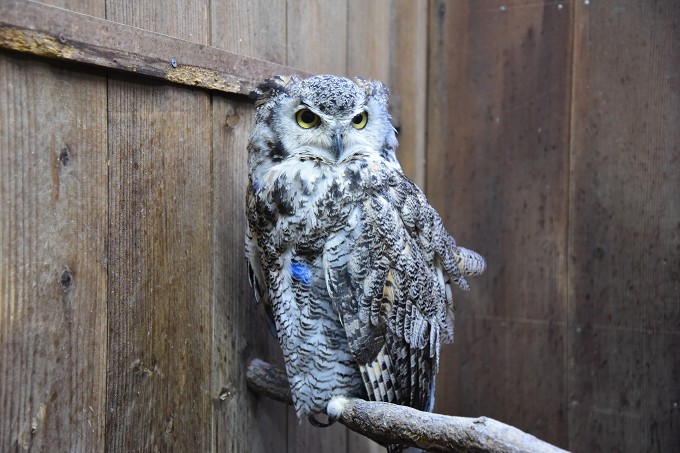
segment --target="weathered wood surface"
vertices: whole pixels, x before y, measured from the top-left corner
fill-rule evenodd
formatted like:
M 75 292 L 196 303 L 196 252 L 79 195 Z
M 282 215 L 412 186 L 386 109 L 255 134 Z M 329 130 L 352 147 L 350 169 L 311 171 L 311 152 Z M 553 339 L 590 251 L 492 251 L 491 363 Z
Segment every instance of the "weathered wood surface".
M 254 356 L 260 355 L 274 361 L 282 361 L 277 340 L 271 335 L 261 307 L 255 305 L 249 285 L 243 246 L 245 234 L 245 193 L 247 185 L 247 154 L 245 148 L 253 122 L 254 107 L 246 101 L 214 96 L 212 109 L 214 190 L 213 197 L 214 264 L 213 277 L 213 388 L 225 393 L 213 415 L 213 439 L 215 451 L 278 451 L 287 441 L 287 407 L 283 404 L 253 395 L 246 387 L 245 368 L 241 365 Z M 285 64 L 285 15 L 269 14 L 276 6 L 270 1 L 244 1 L 216 2 L 212 14 L 212 42 L 214 46 L 253 57 L 266 59 Z M 268 39 L 256 39 L 263 30 L 267 30 Z
M 211 152 L 212 132 L 210 95 L 205 92 L 111 74 L 108 87 L 109 155 L 109 259 L 107 411 L 106 447 L 115 451 L 203 451 L 211 448 L 211 415 L 214 403 L 220 396 L 211 392 L 212 324 L 211 318 L 212 222 Z M 198 1 L 183 5 L 171 4 L 163 7 L 131 1 L 108 4 L 107 18 L 133 26 L 153 27 L 152 31 L 205 43 L 209 38 L 205 24 L 207 2 Z
M 347 67 L 348 0 L 286 0 L 287 26 L 287 65 L 303 68 L 311 73 L 346 74 Z M 284 14 L 283 10 L 276 13 Z M 284 7 L 280 3 L 279 8 Z
M 429 3 L 425 0 L 392 0 L 391 5 L 390 50 L 390 75 L 389 84 L 391 91 L 390 101 L 394 124 L 398 131 L 399 146 L 397 150 L 398 157 L 405 173 L 421 188 L 426 189 L 426 147 L 428 124 L 428 45 Z
M 160 3 L 152 4 L 146 8 L 131 7 L 129 13 L 134 19 L 135 26 L 125 26 L 111 17 L 107 20 L 47 5 L 30 0 L 15 0 L 0 2 L 0 47 L 44 57 L 61 59 L 158 78 L 174 83 L 230 93 L 248 94 L 261 79 L 276 73 L 300 73 L 300 71 L 271 62 L 248 57 L 208 46 L 207 7 L 202 10 L 200 16 L 181 14 L 172 18 L 169 13 L 174 10 Z M 157 24 L 173 20 L 179 22 L 177 30 L 184 30 L 184 38 L 169 36 L 165 33 L 153 31 Z M 183 3 L 187 8 L 194 2 Z M 141 11 L 146 11 L 149 15 L 143 16 Z
M 454 417 L 420 411 L 412 408 L 389 403 L 370 401 L 353 398 L 338 397 L 332 399 L 328 405 L 327 411 L 330 419 L 337 420 L 352 430 L 383 444 L 399 444 L 423 449 L 433 452 L 512 452 L 557 453 L 565 451 L 538 439 L 513 427 L 485 417 L 474 418 Z M 259 359 L 255 359 L 249 363 L 247 372 L 248 384 L 253 391 L 282 402 L 293 403 L 287 378 L 284 371 Z
M 568 190 L 568 163 L 571 42 L 573 3 L 518 1 L 433 2 L 430 6 L 430 47 L 427 182 L 427 194 L 460 245 L 468 245 L 485 256 L 489 265 L 482 279 L 476 280 L 469 293 L 457 293 L 456 342 L 445 350 L 439 377 L 436 411 L 465 416 L 486 415 L 513 425 L 557 445 L 567 447 L 566 414 L 567 293 L 566 289 L 567 267 L 566 254 Z
M 254 356 L 260 355 L 274 361 L 281 355 L 276 341 L 270 333 L 262 310 L 253 302 L 249 286 L 243 247 L 245 232 L 245 210 L 231 208 L 244 204 L 247 181 L 246 152 L 235 150 L 244 146 L 252 126 L 253 106 L 248 103 L 216 97 L 213 101 L 213 160 L 214 182 L 213 205 L 214 265 L 213 269 L 212 320 L 213 329 L 212 392 L 220 395 L 213 412 L 213 439 L 215 451 L 275 451 L 286 442 L 286 406 L 254 395 L 246 389 L 245 368 L 241 365 Z
M 235 0 L 226 2 L 212 2 L 211 7 L 211 20 L 212 46 L 232 52 L 281 65 L 287 65 L 287 27 L 285 6 L 280 0 Z M 276 71 L 272 70 L 269 76 Z
M 0 451 L 101 450 L 104 444 L 107 314 L 106 243 L 107 233 L 107 169 L 106 80 L 104 75 L 79 73 L 3 54 L 0 58 L 0 278 Z
M 428 2 L 424 0 L 377 0 L 369 2 L 358 0 L 349 0 L 347 75 L 351 77 L 359 76 L 382 81 L 390 88 L 390 113 L 398 133 L 399 146 L 397 152 L 402 167 L 407 175 L 421 187 L 425 188 L 425 145 L 427 133 L 427 106 Z
M 571 162 L 570 168 L 569 287 L 570 350 L 569 359 L 568 415 L 570 446 L 576 451 L 680 451 L 680 128 L 680 9 L 675 1 L 644 2 L 630 1 L 576 3 Z
M 246 145 L 253 123 L 254 106 L 241 100 L 214 96 L 213 101 L 213 132 L 214 201 L 213 205 L 215 257 L 213 297 L 214 353 L 214 379 L 216 384 L 227 388 L 230 394 L 213 415 L 215 451 L 277 451 L 287 443 L 288 409 L 285 405 L 252 394 L 246 387 L 245 368 L 241 365 L 258 355 L 282 364 L 282 355 L 276 339 L 271 335 L 261 307 L 255 305 L 248 279 L 243 246 L 245 235 L 245 193 L 247 185 L 247 158 Z M 213 46 L 286 65 L 286 14 L 270 14 L 281 6 L 270 0 L 213 2 L 211 33 Z M 265 29 L 268 39 L 260 39 Z

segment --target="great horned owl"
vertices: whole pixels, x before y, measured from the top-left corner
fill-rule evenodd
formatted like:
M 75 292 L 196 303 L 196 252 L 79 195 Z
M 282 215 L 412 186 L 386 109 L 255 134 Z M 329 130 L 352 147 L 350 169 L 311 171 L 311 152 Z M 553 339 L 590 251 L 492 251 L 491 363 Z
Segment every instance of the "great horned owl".
M 387 109 L 387 90 L 381 83 L 323 75 L 302 79 L 295 77 L 275 77 L 264 82 L 254 93 L 257 106 L 255 125 L 249 141 L 249 184 L 247 192 L 247 228 L 246 249 L 251 281 L 257 300 L 264 304 L 272 328 L 282 348 L 296 412 L 315 423 L 314 414 L 324 412 L 332 396 L 357 396 L 379 401 L 392 402 L 431 412 L 441 342 L 453 341 L 453 319 L 452 282 L 466 290 L 465 275 L 480 274 L 486 266 L 481 255 L 458 246 L 445 229 L 437 212 L 429 205 L 422 191 L 405 176 L 395 156 L 397 140 Z

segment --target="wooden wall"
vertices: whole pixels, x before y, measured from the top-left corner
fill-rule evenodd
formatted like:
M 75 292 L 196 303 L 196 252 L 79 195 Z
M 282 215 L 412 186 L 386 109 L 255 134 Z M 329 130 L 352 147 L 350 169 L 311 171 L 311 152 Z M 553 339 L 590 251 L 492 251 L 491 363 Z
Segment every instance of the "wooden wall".
M 491 416 L 573 451 L 680 451 L 680 83 L 680 5 L 673 1 L 486 1 L 437 1 L 430 4 L 429 116 L 427 162 L 427 194 L 461 244 L 469 244 L 488 258 L 488 272 L 472 282 L 472 292 L 461 296 L 457 319 L 457 341 L 449 349 L 439 381 L 438 410 L 450 414 Z
M 455 344 L 446 347 L 438 383 L 438 412 L 493 417 L 574 451 L 680 450 L 680 146 L 679 50 L 680 9 L 674 1 L 384 0 L 365 2 L 357 0 L 202 0 L 189 2 L 57 0 L 47 3 L 108 20 L 312 72 L 360 75 L 387 81 L 404 169 L 426 192 L 457 240 L 487 256 L 488 272 L 471 281 L 472 291 L 459 295 Z M 251 357 L 280 361 L 280 353 L 250 295 L 243 257 L 246 145 L 254 109 L 245 97 L 189 88 L 125 73 L 42 59 L 0 49 L 0 347 L 0 450 L 329 452 L 382 451 L 376 445 L 338 425 L 321 431 L 297 420 L 288 406 L 252 395 L 245 386 L 245 367 Z

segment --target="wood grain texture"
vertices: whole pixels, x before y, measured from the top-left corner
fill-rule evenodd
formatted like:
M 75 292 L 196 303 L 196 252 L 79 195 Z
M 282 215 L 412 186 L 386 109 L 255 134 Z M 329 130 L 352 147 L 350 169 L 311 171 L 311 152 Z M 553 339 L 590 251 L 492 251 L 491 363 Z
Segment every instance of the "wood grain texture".
M 566 287 L 567 175 L 569 132 L 571 5 L 528 1 L 506 1 L 433 2 L 430 6 L 430 28 L 427 193 L 434 207 L 441 213 L 447 227 L 461 245 L 470 247 L 485 256 L 489 267 L 482 276 L 471 281 L 472 292 L 457 293 L 456 342 L 445 349 L 439 379 L 436 411 L 463 416 L 488 416 L 517 427 L 561 447 L 567 444 L 564 394 L 566 390 Z M 511 395 L 531 396 L 530 402 Z
M 253 123 L 253 106 L 245 102 L 217 97 L 213 98 L 214 149 L 213 161 L 214 171 L 214 200 L 213 207 L 214 229 L 213 319 L 213 393 L 218 392 L 225 395 L 216 405 L 213 417 L 213 439 L 215 451 L 253 452 L 277 451 L 287 443 L 287 405 L 256 396 L 246 387 L 246 368 L 249 360 L 258 357 L 265 357 L 278 363 L 282 363 L 282 355 L 276 340 L 271 334 L 261 306 L 255 305 L 248 280 L 244 250 L 245 226 L 245 193 L 247 185 L 247 158 L 246 145 Z
M 218 396 L 211 393 L 212 323 L 211 319 L 212 225 L 211 149 L 212 133 L 210 98 L 207 93 L 111 75 L 108 90 L 110 181 L 109 296 L 109 336 L 107 394 L 107 448 L 114 450 L 161 450 L 198 451 L 210 449 L 212 407 Z M 107 19 L 202 43 L 208 40 L 205 2 L 166 5 L 166 10 L 151 2 L 110 2 L 107 6 Z
M 107 393 L 108 397 L 107 446 L 115 450 L 209 449 L 210 412 L 214 396 L 210 391 L 210 368 L 212 332 L 210 290 L 212 261 L 210 140 L 211 134 L 209 99 L 205 93 L 191 92 L 154 83 L 137 83 L 111 77 L 109 83 L 110 219 L 109 261 L 109 337 Z
M 252 0 L 227 1 L 211 1 L 211 18 L 212 46 L 240 54 L 285 65 L 287 58 L 287 44 L 286 3 L 279 0 Z
M 392 0 L 378 0 L 367 2 L 360 0 L 348 0 L 347 5 L 348 10 L 347 31 L 347 64 L 346 75 L 352 78 L 358 76 L 369 79 L 380 80 L 389 85 L 390 79 L 390 70 L 391 52 L 390 32 L 392 24 Z
M 136 27 L 189 41 L 195 43 L 206 45 L 210 42 L 209 23 L 208 13 L 210 9 L 210 0 L 204 0 L 169 3 L 157 0 L 140 0 L 132 1 L 106 0 L 107 10 L 107 19 Z
M 259 81 L 276 73 L 291 74 L 301 72 L 292 68 L 218 49 L 201 44 L 109 20 L 90 16 L 28 0 L 17 0 L 0 3 L 0 47 L 45 58 L 64 60 L 147 76 L 182 85 L 229 93 L 249 94 Z M 123 8 L 123 13 L 131 15 L 130 20 L 136 20 L 137 8 L 130 10 Z M 177 33 L 193 38 L 193 33 L 178 29 Z M 167 23 L 160 23 L 161 30 L 167 30 Z
M 287 64 L 312 73 L 325 74 L 346 75 L 347 67 L 347 19 L 348 11 L 347 0 L 334 1 L 330 0 L 287 0 Z
M 349 432 L 346 427 L 338 423 L 326 428 L 317 428 L 310 424 L 308 420 L 298 420 L 292 406 L 288 406 L 288 453 L 295 453 L 317 452 L 332 453 L 347 453 Z M 360 442 L 362 451 L 367 447 L 368 443 L 364 442 Z M 325 421 L 325 415 L 318 415 L 319 421 Z
M 531 428 L 531 433 L 546 441 L 548 436 L 560 439 L 561 446 L 566 448 L 565 432 L 566 424 L 564 420 L 555 418 L 562 415 L 561 409 L 565 386 L 561 366 L 557 371 L 547 369 L 543 362 L 555 363 L 555 351 L 566 351 L 566 338 L 563 325 L 551 321 L 474 317 L 469 317 L 458 323 L 456 340 L 454 344 L 446 347 L 446 358 L 442 360 L 437 382 L 437 403 L 435 412 L 452 415 L 487 416 L 516 427 L 525 425 Z M 546 408 L 546 400 L 553 406 Z
M 248 279 L 244 247 L 246 221 L 245 216 L 245 194 L 248 182 L 247 143 L 253 124 L 254 107 L 245 100 L 213 96 L 213 161 L 214 183 L 213 206 L 214 234 L 213 311 L 213 390 L 227 389 L 230 395 L 219 404 L 213 414 L 213 447 L 215 451 L 254 452 L 279 451 L 287 445 L 288 411 L 286 405 L 256 396 L 247 389 L 245 375 L 248 361 L 255 357 L 264 357 L 273 362 L 282 364 L 283 358 L 277 341 L 270 332 L 262 307 L 256 305 Z M 212 2 L 212 46 L 255 57 L 286 64 L 286 23 L 285 4 L 268 0 L 252 1 Z M 281 14 L 271 14 L 279 8 Z
M 428 92 L 428 47 L 429 5 L 426 0 L 391 0 L 390 53 L 390 74 L 389 83 L 391 91 L 390 106 L 394 124 L 398 131 L 399 146 L 397 150 L 398 157 L 405 173 L 422 189 L 426 189 L 426 146 L 428 123 L 428 112 L 427 108 Z
M 0 53 L 0 195 L 0 451 L 94 451 L 104 449 L 106 347 L 106 239 L 107 235 L 106 80 L 101 74 L 85 74 Z
M 573 451 L 680 451 L 680 205 L 680 85 L 678 75 L 680 64 L 680 10 L 674 1 L 644 2 L 632 0 L 616 2 L 591 2 L 576 9 L 570 184 L 569 279 L 570 352 L 569 357 L 569 439 Z
M 411 1 L 407 0 L 384 0 L 368 2 L 349 0 L 348 26 L 347 75 L 351 77 L 358 76 L 383 81 L 390 90 L 389 108 L 399 139 L 398 157 L 405 173 L 421 187 L 425 188 L 425 143 L 427 131 L 427 96 L 428 4 L 426 0 Z
M 80 13 L 102 18 L 105 17 L 106 2 L 99 0 L 41 0 L 41 3 L 66 9 Z

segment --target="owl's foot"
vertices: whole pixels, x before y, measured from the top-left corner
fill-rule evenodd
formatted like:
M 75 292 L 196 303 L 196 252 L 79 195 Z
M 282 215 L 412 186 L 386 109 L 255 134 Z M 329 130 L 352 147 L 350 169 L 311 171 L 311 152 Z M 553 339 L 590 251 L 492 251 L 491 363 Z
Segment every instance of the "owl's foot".
M 345 404 L 348 400 L 344 397 L 340 396 L 334 396 L 330 401 L 327 407 L 326 414 L 327 412 L 328 422 L 326 423 L 319 422 L 314 416 L 314 414 L 310 414 L 308 418 L 311 424 L 317 427 L 323 428 L 331 426 L 333 424 L 339 419 Z
M 326 423 L 318 421 L 315 417 L 314 414 L 310 414 L 308 417 L 309 422 L 314 426 L 318 428 L 325 428 L 330 426 L 336 422 L 338 418 L 334 418 L 330 416 L 328 418 L 328 422 Z

